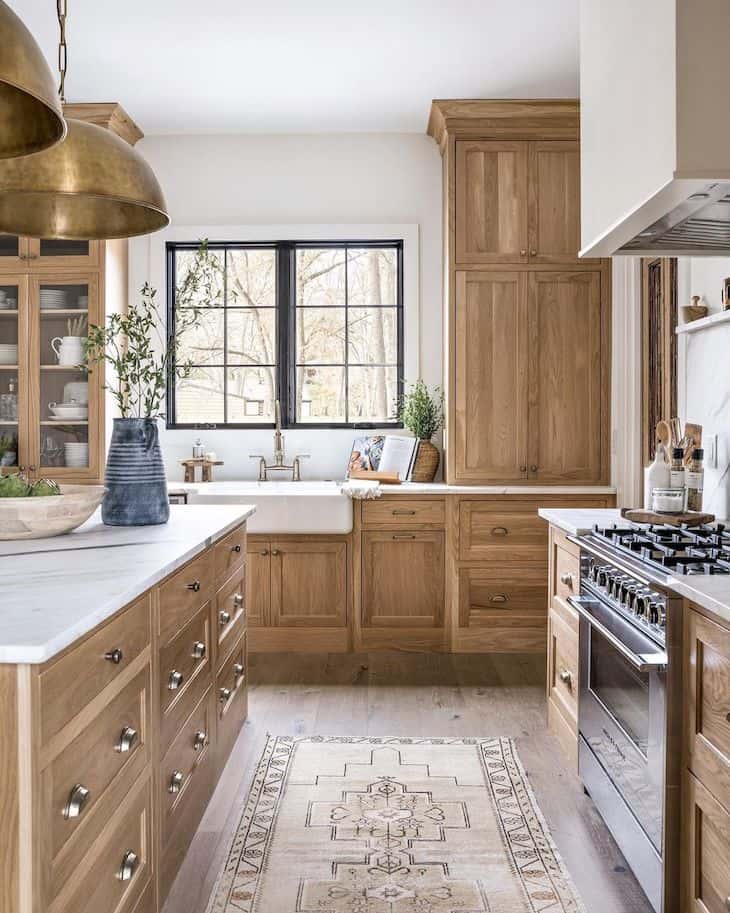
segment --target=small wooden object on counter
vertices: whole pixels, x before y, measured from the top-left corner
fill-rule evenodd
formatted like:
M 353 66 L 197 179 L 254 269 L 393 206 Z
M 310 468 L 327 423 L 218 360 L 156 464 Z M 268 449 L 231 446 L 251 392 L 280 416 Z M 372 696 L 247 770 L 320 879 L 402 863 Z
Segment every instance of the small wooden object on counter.
M 185 468 L 184 477 L 184 483 L 195 483 L 196 467 L 201 467 L 201 482 L 209 482 L 213 481 L 212 466 L 223 466 L 225 461 L 215 460 L 215 461 L 204 458 L 188 458 L 179 462 Z
M 702 425 L 687 422 L 684 427 L 685 445 L 685 452 L 684 461 L 686 466 L 691 462 L 693 453 L 696 448 L 702 448 L 702 433 L 703 429 Z
M 352 470 L 349 475 L 349 479 L 377 481 L 383 484 L 401 485 L 401 480 L 397 472 L 384 472 L 372 470 Z
M 692 298 L 692 305 L 686 305 L 682 307 L 683 322 L 688 323 L 707 316 L 708 310 L 707 306 L 699 305 L 700 297 L 701 296 L 695 295 Z
M 715 522 L 715 514 L 688 511 L 676 514 L 660 513 L 649 510 L 634 508 L 621 508 L 621 515 L 629 521 L 637 523 L 679 526 L 683 525 L 692 527 Z

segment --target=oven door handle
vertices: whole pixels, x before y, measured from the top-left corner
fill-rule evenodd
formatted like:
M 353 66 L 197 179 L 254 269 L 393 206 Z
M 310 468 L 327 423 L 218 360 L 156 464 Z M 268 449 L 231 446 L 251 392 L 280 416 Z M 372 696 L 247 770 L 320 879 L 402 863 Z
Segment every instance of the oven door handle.
M 638 672 L 663 671 L 668 663 L 668 655 L 664 652 L 638 654 L 634 652 L 593 615 L 587 605 L 591 601 L 582 598 L 568 597 L 567 601 L 577 612 L 584 619 L 608 641 Z

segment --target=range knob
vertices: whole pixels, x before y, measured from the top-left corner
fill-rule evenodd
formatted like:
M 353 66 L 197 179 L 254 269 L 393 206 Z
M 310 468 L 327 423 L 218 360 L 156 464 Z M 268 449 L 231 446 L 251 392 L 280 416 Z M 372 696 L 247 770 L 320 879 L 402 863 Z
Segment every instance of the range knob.
M 598 583 L 600 577 L 601 571 L 601 567 L 595 563 L 593 563 L 590 568 L 590 578 L 594 583 Z
M 648 608 L 648 614 L 649 622 L 654 625 L 657 625 L 659 621 L 661 606 L 661 604 L 655 601 L 650 601 Z
M 631 587 L 629 580 L 625 580 L 621 583 L 619 595 L 619 600 L 622 605 L 627 606 L 628 602 L 629 594 Z
M 608 582 L 608 570 L 604 567 L 600 567 L 598 573 L 598 578 L 597 582 L 600 587 L 605 587 Z
M 637 595 L 634 605 L 634 612 L 638 617 L 647 618 L 648 616 L 650 601 L 650 597 L 645 594 L 643 595 Z
M 637 587 L 634 585 L 629 585 L 627 589 L 626 603 L 625 603 L 627 607 L 630 611 L 634 611 L 636 598 L 637 594 Z

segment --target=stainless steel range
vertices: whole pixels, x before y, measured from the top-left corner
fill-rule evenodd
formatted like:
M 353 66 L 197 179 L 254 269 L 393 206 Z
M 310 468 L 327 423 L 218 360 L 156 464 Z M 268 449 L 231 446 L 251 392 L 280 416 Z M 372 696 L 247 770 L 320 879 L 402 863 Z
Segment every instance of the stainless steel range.
M 679 909 L 677 876 L 681 718 L 672 709 L 680 706 L 681 678 L 682 599 L 671 591 L 672 577 L 689 574 L 730 574 L 730 533 L 720 526 L 693 529 L 629 524 L 595 529 L 589 534 L 569 538 L 581 547 L 580 596 L 569 600 L 580 617 L 579 722 L 579 775 L 657 913 L 674 913 Z

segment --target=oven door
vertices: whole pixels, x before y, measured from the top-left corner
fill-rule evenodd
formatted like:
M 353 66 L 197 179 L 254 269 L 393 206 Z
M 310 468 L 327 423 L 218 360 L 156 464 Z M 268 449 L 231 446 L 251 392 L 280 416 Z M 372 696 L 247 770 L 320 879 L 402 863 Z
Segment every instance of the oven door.
M 580 616 L 579 653 L 579 732 L 661 857 L 662 851 L 665 769 L 666 717 L 666 656 L 661 647 L 600 600 L 581 589 L 581 598 L 569 600 Z

